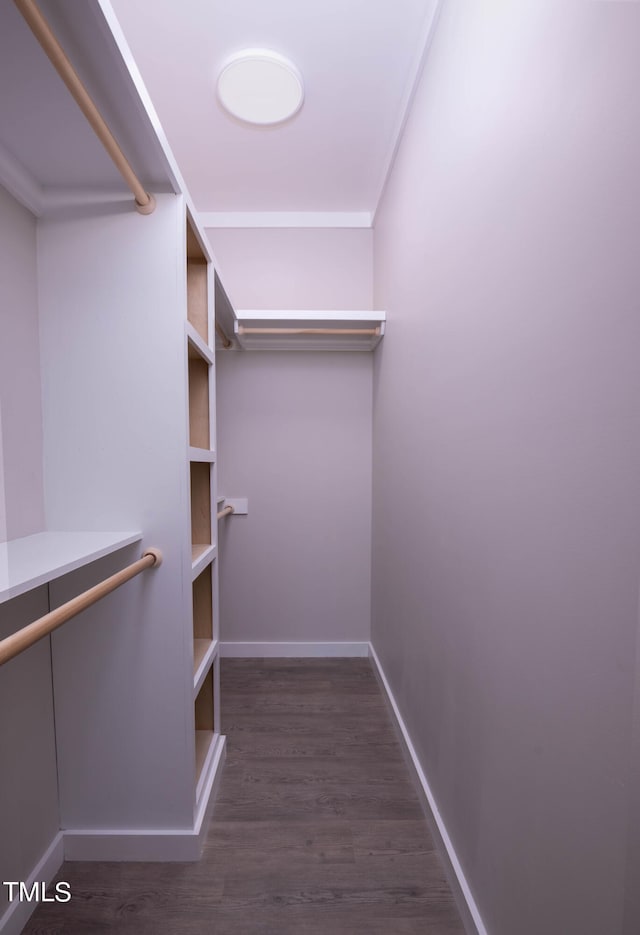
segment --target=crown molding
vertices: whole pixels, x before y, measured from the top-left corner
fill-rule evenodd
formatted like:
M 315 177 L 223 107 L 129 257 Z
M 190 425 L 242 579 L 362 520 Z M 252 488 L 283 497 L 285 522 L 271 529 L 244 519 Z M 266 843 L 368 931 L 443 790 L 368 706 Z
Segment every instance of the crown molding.
M 372 225 L 372 214 L 366 211 L 356 212 L 211 212 L 199 212 L 200 223 L 206 228 L 338 228 L 369 229 Z
M 19 202 L 37 217 L 43 213 L 45 196 L 42 186 L 20 161 L 0 143 L 0 184 Z

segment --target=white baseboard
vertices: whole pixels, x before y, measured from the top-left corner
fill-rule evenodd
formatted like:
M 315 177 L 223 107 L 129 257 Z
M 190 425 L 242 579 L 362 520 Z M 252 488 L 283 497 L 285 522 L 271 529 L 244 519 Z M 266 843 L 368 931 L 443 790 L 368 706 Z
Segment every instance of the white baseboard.
M 365 657 L 369 656 L 369 642 L 221 642 L 220 646 L 221 656 L 228 658 L 314 658 Z
M 190 829 L 176 829 L 162 830 L 158 829 L 130 830 L 97 829 L 72 831 L 65 832 L 64 845 L 65 859 L 72 861 L 107 861 L 188 862 L 197 861 L 200 857 L 198 836 Z
M 196 861 L 200 859 L 225 757 L 226 738 L 220 736 L 207 766 L 207 773 L 197 806 L 193 828 L 186 829 L 102 830 L 71 830 L 59 831 L 24 883 L 30 891 L 35 882 L 51 883 L 65 860 L 101 861 Z M 15 900 L 0 919 L 0 935 L 20 935 L 39 903 Z
M 64 860 L 63 832 L 58 832 L 49 846 L 25 882 L 30 890 L 35 882 L 45 882 L 49 884 L 61 867 Z M 7 909 L 0 920 L 0 935 L 20 935 L 30 917 L 38 906 L 38 902 L 26 902 L 14 901 Z
M 91 861 L 133 861 L 192 862 L 200 859 L 208 826 L 208 818 L 211 813 L 220 779 L 225 756 L 225 737 L 220 737 L 208 767 L 207 775 L 198 804 L 193 828 L 183 829 L 103 830 L 65 830 L 64 835 L 64 857 L 68 860 Z
M 420 763 L 411 739 L 373 645 L 370 644 L 370 655 L 380 682 L 386 694 L 395 718 L 407 761 L 413 771 L 424 809 L 432 831 L 437 839 L 438 849 L 445 863 L 445 869 L 450 883 L 468 935 L 487 935 L 487 930 L 483 922 L 449 835 L 426 777 Z

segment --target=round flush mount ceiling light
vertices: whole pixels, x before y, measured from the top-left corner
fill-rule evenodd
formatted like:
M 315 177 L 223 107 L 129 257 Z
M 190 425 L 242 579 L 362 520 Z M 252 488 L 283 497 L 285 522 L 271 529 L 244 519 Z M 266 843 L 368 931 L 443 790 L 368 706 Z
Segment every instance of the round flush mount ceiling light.
M 226 61 L 218 78 L 218 94 L 220 102 L 229 113 L 242 121 L 260 126 L 270 126 L 286 121 L 297 113 L 304 101 L 304 88 L 301 74 L 292 62 L 275 52 L 263 49 L 248 49 L 236 54 Z

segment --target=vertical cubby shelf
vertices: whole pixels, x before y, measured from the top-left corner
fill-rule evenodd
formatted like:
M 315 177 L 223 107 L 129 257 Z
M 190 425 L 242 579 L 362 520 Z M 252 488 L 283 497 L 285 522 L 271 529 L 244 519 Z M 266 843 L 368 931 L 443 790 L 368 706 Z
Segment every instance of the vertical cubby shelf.
M 214 683 L 214 664 L 209 669 L 196 696 L 194 708 L 195 712 L 195 751 L 196 783 L 200 780 L 205 763 L 215 735 L 215 720 L 214 703 L 216 695 Z
M 194 680 L 197 680 L 200 668 L 209 655 L 214 644 L 212 573 L 211 565 L 208 565 L 193 582 L 192 587 L 193 618 L 194 660 Z
M 195 759 L 195 791 L 197 804 L 208 781 L 212 763 L 216 762 L 220 734 L 219 713 L 219 676 L 217 603 L 218 593 L 216 549 L 217 528 L 215 517 L 216 504 L 214 339 L 213 308 L 215 299 L 214 276 L 200 242 L 191 224 L 187 221 L 187 358 L 188 380 L 190 504 L 192 556 L 192 608 L 193 668 L 191 673 L 194 703 Z
M 210 364 L 189 344 L 188 369 L 189 397 L 189 442 L 191 447 L 210 450 L 210 397 L 209 374 Z
M 190 462 L 191 502 L 192 558 L 194 562 L 212 545 L 211 490 L 211 465 L 206 462 Z
M 187 311 L 188 319 L 205 343 L 209 344 L 208 262 L 189 223 L 187 229 Z

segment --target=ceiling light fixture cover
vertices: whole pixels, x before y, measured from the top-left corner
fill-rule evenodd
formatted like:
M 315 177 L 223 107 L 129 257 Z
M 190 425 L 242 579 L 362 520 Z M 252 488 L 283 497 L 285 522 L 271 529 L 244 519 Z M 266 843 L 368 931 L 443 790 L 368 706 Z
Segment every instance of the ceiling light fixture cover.
M 230 114 L 245 122 L 261 126 L 269 126 L 288 120 L 298 112 L 304 100 L 304 87 L 302 77 L 295 65 L 285 57 L 267 49 L 248 49 L 236 54 L 226 61 L 218 78 L 218 95 L 221 103 Z

